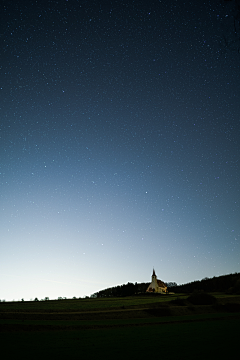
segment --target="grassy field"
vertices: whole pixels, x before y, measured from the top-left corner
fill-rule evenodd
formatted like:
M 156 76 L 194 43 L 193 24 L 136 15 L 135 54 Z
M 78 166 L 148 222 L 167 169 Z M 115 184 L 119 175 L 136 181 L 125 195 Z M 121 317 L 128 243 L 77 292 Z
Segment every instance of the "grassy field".
M 180 306 L 171 302 L 176 296 L 148 296 L 107 299 L 92 299 L 64 300 L 37 302 L 26 302 L 0 303 L 0 326 L 1 352 L 4 359 L 13 359 L 18 357 L 28 359 L 54 358 L 59 359 L 93 359 L 97 357 L 101 359 L 144 359 L 149 356 L 166 357 L 170 359 L 223 359 L 228 358 L 238 353 L 240 314 L 240 296 L 227 296 L 223 294 L 215 294 L 218 300 L 216 305 L 194 306 L 186 301 L 187 296 L 182 294 L 177 296 L 182 299 L 186 302 Z
M 37 311 L 51 311 L 55 312 L 62 311 L 81 311 L 107 309 L 116 309 L 124 306 L 126 307 L 133 306 L 146 305 L 157 302 L 164 302 L 175 299 L 179 297 L 187 298 L 186 294 L 177 294 L 179 295 L 151 296 L 137 296 L 133 297 L 111 298 L 95 298 L 79 299 L 56 300 L 40 301 L 34 301 L 4 302 L 0 303 L 0 311 L 6 309 L 6 310 L 21 311 L 30 311 L 28 312 Z

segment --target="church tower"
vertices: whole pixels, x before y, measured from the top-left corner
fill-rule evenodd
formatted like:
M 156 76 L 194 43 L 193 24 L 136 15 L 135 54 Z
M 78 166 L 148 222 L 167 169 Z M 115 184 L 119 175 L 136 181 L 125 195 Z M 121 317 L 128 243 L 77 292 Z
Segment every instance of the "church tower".
M 158 292 L 158 285 L 157 278 L 154 267 L 153 269 L 152 280 L 152 287 L 154 290 L 152 291 L 157 292 Z
M 155 279 L 157 279 L 154 268 L 153 268 L 152 281 Z
M 167 293 L 167 286 L 160 280 L 158 280 L 155 271 L 154 267 L 153 269 L 152 280 L 146 291 L 146 292 L 161 293 Z

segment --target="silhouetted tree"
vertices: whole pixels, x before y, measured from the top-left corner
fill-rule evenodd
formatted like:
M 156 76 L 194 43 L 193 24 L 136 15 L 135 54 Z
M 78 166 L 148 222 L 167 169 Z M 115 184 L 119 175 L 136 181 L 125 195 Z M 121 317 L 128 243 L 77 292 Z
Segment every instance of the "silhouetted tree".
M 169 288 L 176 287 L 177 285 L 177 283 L 175 282 L 169 282 L 165 283 L 168 289 Z

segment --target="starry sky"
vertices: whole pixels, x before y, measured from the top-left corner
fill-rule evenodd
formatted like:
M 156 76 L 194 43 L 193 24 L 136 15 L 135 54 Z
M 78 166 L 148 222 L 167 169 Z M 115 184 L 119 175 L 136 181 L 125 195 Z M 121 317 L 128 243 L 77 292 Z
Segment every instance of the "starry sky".
M 239 146 L 240 126 L 239 122 L 240 108 L 240 56 L 234 47 L 229 48 L 224 40 L 233 38 L 233 3 L 218 0 L 204 1 L 165 0 L 59 1 L 20 1 L 7 0 L 1 4 L 0 122 L 0 299 L 12 300 L 51 297 L 83 297 L 105 288 L 129 282 L 149 282 L 154 267 L 159 280 L 181 283 L 240 271 Z

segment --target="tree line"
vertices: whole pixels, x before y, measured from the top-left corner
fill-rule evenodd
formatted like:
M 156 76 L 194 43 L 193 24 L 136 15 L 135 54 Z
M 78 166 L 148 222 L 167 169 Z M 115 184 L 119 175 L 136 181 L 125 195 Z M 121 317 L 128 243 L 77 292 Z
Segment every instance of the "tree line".
M 195 291 L 216 292 L 225 292 L 231 294 L 240 294 L 240 273 L 236 273 L 234 274 L 222 275 L 222 276 L 210 278 L 203 278 L 203 279 L 180 285 L 175 282 L 170 282 L 166 283 L 169 292 L 180 293 L 191 293 Z M 137 283 L 133 284 L 128 282 L 127 284 L 120 285 L 101 290 L 91 295 L 91 298 L 121 297 L 130 296 L 141 294 L 145 294 L 150 282 L 144 283 Z
M 202 279 L 203 280 L 199 280 L 184 284 L 171 287 L 171 291 L 172 291 L 176 293 L 192 293 L 193 291 L 218 292 L 225 292 L 231 294 L 239 294 L 240 296 L 240 273 L 236 273 L 232 274 L 224 275 L 218 277 L 208 278 L 207 277 Z
M 91 295 L 91 297 L 99 298 L 108 297 L 119 297 L 132 296 L 134 295 L 146 293 L 146 291 L 150 283 L 151 282 L 143 283 L 136 283 L 134 284 L 129 282 L 126 284 L 120 285 L 102 290 Z M 173 282 L 169 282 L 171 283 L 166 283 L 167 287 L 170 288 L 173 286 L 177 286 L 177 283 Z

